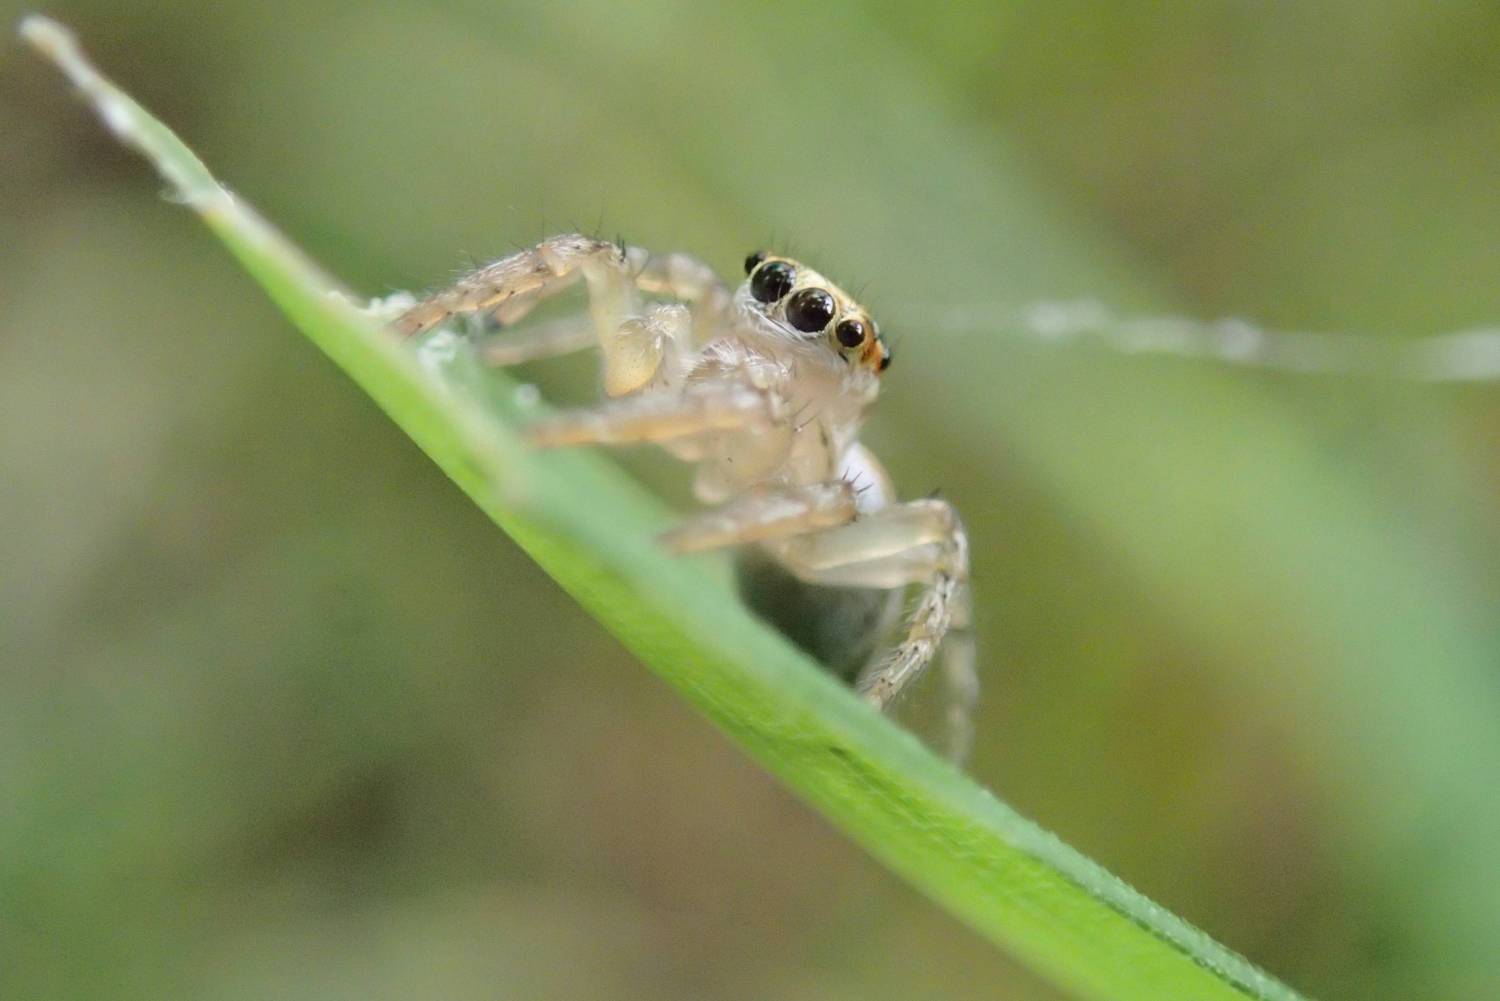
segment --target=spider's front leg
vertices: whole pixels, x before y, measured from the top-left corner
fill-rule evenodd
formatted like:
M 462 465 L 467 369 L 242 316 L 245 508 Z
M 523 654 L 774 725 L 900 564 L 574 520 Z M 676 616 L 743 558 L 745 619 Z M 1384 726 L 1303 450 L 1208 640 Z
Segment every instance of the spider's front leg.
M 534 247 L 510 255 L 467 274 L 448 287 L 429 296 L 395 320 L 393 326 L 405 337 L 425 331 L 453 317 L 490 313 L 503 325 L 518 321 L 538 303 L 571 287 L 582 276 L 589 282 L 591 294 L 598 295 L 602 312 L 618 311 L 609 328 L 624 320 L 623 302 L 628 252 L 617 245 L 575 234 L 567 234 L 546 239 Z
M 966 755 L 972 734 L 971 714 L 979 692 L 970 631 L 967 535 L 954 509 L 947 502 L 930 498 L 883 508 L 847 525 L 788 540 L 777 553 L 795 574 L 810 583 L 887 589 L 918 583 L 924 587 L 903 637 L 887 656 L 869 666 L 855 684 L 871 704 L 884 711 L 923 671 L 939 652 L 948 700 L 949 756 L 959 761 Z
M 597 345 L 602 349 L 606 393 L 621 397 L 653 385 L 677 349 L 687 347 L 695 333 L 711 329 L 729 302 L 729 293 L 707 265 L 682 254 L 654 255 L 638 247 L 624 246 L 575 234 L 557 236 L 477 270 L 417 304 L 393 322 L 403 337 L 423 332 L 455 316 L 490 314 L 504 327 L 517 322 L 542 301 L 571 287 L 582 277 L 588 289 L 592 337 L 582 336 L 579 324 L 555 323 L 534 329 L 485 350 L 486 357 L 498 364 L 511 364 Z M 639 291 L 671 296 L 687 304 L 642 306 Z

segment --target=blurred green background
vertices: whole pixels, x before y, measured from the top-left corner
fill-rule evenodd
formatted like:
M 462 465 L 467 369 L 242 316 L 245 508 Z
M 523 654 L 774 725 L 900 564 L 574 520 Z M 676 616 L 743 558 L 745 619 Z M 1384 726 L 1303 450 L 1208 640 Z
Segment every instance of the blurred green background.
M 731 275 L 756 246 L 784 246 L 864 293 L 900 354 L 867 435 L 909 496 L 942 488 L 971 526 L 985 690 L 973 773 L 1014 805 L 1191 921 L 1311 995 L 1326 998 L 1500 998 L 1500 388 L 1271 374 L 1038 343 L 983 321 L 961 330 L 934 317 L 1086 295 L 1131 312 L 1246 316 L 1271 326 L 1414 336 L 1500 319 L 1500 6 L 1411 2 L 953 5 L 392 2 L 295 4 L 65 3 L 54 5 L 108 71 L 176 129 L 222 177 L 351 284 L 370 294 L 439 284 L 465 265 L 576 226 L 702 255 Z M 0 59 L 0 996 L 7 998 L 1051 998 L 1058 995 L 861 855 L 745 760 L 585 617 L 264 301 L 190 215 L 165 203 L 145 166 L 113 145 L 51 70 L 10 42 Z M 582 359 L 531 373 L 551 396 L 587 399 L 593 374 Z M 648 460 L 634 465 L 682 497 L 680 470 Z

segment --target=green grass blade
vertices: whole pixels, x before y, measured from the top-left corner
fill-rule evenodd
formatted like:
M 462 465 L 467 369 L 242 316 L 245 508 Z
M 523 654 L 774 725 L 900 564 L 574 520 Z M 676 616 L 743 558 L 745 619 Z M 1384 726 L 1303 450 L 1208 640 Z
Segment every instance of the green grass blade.
M 629 478 L 596 456 L 580 453 L 534 453 L 524 448 L 514 428 L 520 414 L 511 382 L 487 373 L 481 393 L 460 343 L 443 364 L 424 364 L 350 303 L 310 260 L 216 182 L 206 168 L 175 136 L 91 67 L 63 28 L 35 16 L 22 23 L 22 35 L 69 75 L 120 139 L 144 154 L 301 330 L 357 382 L 470 497 L 645 662 L 848 835 L 943 906 L 1056 982 L 1086 997 L 1116 999 L 1295 999 L 1298 995 L 1116 879 L 939 760 L 749 616 L 700 565 L 667 557 L 652 543 L 665 515 Z

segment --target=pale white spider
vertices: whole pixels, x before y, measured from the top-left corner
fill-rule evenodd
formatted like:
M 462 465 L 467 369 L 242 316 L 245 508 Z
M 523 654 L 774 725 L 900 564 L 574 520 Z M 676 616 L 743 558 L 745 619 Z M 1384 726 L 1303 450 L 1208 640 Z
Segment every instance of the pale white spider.
M 745 602 L 881 709 L 886 709 L 940 651 L 947 694 L 948 753 L 959 760 L 967 753 L 978 687 L 969 633 L 967 536 L 953 507 L 938 498 L 897 503 L 889 475 L 856 436 L 892 356 L 871 316 L 849 296 L 814 270 L 787 258 L 757 253 L 745 260 L 747 279 L 734 293 L 701 261 L 571 234 L 557 236 L 473 272 L 399 315 L 394 326 L 412 336 L 458 315 L 480 315 L 509 328 L 537 303 L 584 279 L 592 327 L 581 338 L 579 324 L 541 324 L 504 334 L 486 354 L 502 365 L 598 345 L 606 402 L 544 419 L 527 429 L 538 446 L 653 443 L 697 467 L 694 492 L 705 503 L 719 505 L 666 533 L 663 542 L 677 553 L 739 546 L 738 579 Z M 880 640 L 894 625 L 906 586 L 923 587 L 903 635 L 887 654 L 875 655 Z

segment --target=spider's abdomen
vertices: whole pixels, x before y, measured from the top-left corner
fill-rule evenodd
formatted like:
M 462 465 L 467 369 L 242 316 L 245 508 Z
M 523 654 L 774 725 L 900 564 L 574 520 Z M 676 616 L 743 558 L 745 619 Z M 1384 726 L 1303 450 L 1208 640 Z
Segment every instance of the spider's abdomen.
M 758 547 L 746 547 L 735 559 L 736 580 L 741 597 L 749 609 L 838 677 L 851 684 L 874 655 L 900 611 L 901 591 L 816 585 L 801 581 Z

